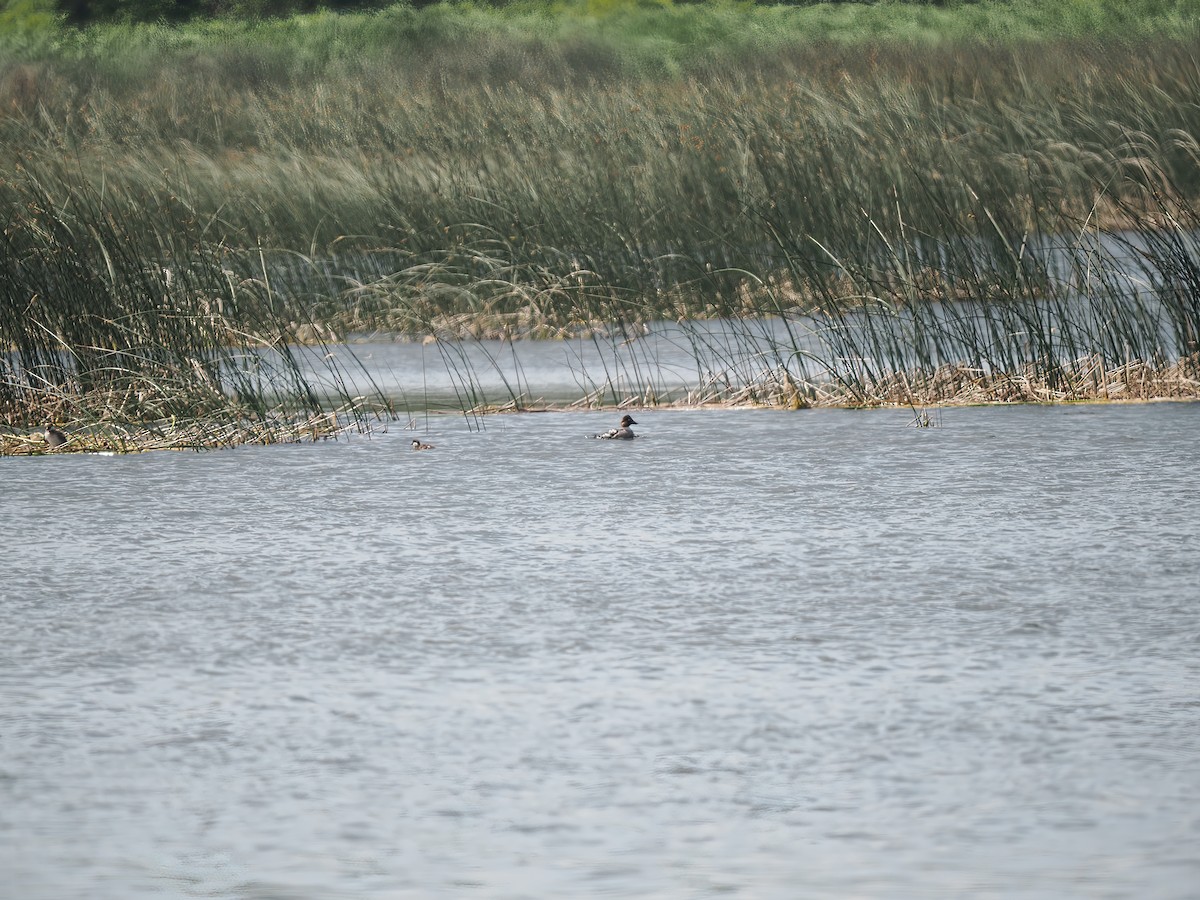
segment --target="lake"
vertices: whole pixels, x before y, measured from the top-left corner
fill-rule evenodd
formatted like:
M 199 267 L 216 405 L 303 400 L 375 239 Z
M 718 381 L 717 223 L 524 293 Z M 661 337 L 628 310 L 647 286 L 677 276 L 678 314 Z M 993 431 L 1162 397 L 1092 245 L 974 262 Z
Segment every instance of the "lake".
M 934 428 L 911 428 L 912 411 L 634 410 L 636 442 L 591 441 L 619 417 L 611 412 L 564 412 L 471 418 L 420 414 L 370 438 L 210 452 L 0 459 L 0 514 L 8 532 L 0 556 L 0 897 L 40 900 L 170 897 L 246 898 L 849 897 L 1187 898 L 1200 878 L 1200 403 L 943 409 Z M 414 434 L 437 449 L 413 453 Z

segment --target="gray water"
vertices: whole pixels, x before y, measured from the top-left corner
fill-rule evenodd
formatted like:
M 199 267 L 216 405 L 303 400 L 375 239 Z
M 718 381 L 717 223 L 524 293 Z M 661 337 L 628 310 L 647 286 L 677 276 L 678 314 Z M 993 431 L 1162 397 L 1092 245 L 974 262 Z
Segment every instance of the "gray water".
M 436 451 L 412 452 L 407 430 L 314 445 L 114 457 L 72 455 L 0 460 L 0 511 L 5 526 L 0 591 L 0 896 L 15 900 L 165 897 L 267 898 L 830 897 L 1196 898 L 1200 873 L 1200 403 L 944 410 L 938 428 L 909 428 L 909 412 L 635 411 L 641 438 L 631 443 L 588 440 L 613 413 L 491 416 L 481 432 L 450 416 L 415 421 Z

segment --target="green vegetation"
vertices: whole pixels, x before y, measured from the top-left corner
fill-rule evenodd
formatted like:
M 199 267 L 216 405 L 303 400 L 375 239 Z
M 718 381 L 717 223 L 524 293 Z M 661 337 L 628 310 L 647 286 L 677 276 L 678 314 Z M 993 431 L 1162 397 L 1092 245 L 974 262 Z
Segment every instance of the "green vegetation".
M 737 360 L 738 345 L 698 348 L 726 359 L 724 388 L 696 397 L 807 405 L 1195 395 L 1200 331 L 1200 64 L 1195 51 L 1200 2 L 1165 0 L 788 6 L 569 3 L 557 5 L 390 7 L 373 13 L 69 29 L 35 0 L 16 0 L 1 15 L 26 16 L 0 38 L 0 342 L 16 354 L 0 371 L 0 418 L 15 429 L 67 414 L 90 422 L 295 420 L 318 415 L 329 402 L 286 364 L 248 379 L 238 374 L 265 349 L 357 330 L 434 337 L 623 335 L 626 326 L 654 320 L 775 318 L 796 325 L 794 339 Z
M 48 449 L 39 436 L 25 436 L 24 429 L 45 423 L 67 423 L 73 437 L 67 450 L 128 450 L 152 448 L 191 448 L 313 439 L 332 436 L 348 426 L 365 426 L 367 414 L 383 411 L 387 404 L 350 396 L 336 363 L 288 341 L 296 326 L 282 317 L 289 304 L 276 302 L 267 276 L 243 278 L 224 266 L 217 247 L 203 245 L 187 221 L 166 218 L 156 221 L 159 250 L 152 260 L 137 249 L 148 234 L 130 235 L 121 219 L 84 191 L 71 194 L 63 207 L 37 184 L 28 183 L 22 208 L 11 207 L 0 244 L 0 331 L 6 353 L 0 360 L 0 453 L 37 453 Z

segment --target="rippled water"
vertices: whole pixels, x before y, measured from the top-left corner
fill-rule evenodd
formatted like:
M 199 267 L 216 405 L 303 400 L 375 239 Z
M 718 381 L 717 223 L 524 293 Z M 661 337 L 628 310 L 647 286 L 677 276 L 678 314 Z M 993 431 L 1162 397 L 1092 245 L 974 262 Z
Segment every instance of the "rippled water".
M 1200 404 L 945 410 L 939 429 L 908 428 L 909 412 L 638 411 L 638 442 L 591 442 L 585 436 L 614 423 L 611 412 L 492 417 L 476 432 L 454 417 L 429 418 L 434 452 L 412 453 L 406 430 L 322 445 L 120 457 L 66 456 L 0 460 L 0 507 L 6 527 L 0 595 L 0 897 L 15 898 L 803 897 L 1195 897 L 1200 878 Z

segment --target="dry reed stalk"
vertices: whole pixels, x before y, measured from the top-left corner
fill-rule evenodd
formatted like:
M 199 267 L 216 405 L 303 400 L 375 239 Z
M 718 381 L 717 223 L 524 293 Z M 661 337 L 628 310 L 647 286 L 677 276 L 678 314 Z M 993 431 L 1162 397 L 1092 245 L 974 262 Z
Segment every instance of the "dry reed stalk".
M 941 366 L 932 373 L 903 372 L 876 378 L 850 387 L 837 381 L 813 382 L 799 381 L 786 374 L 736 388 L 716 378 L 674 400 L 650 402 L 645 394 L 619 393 L 614 403 L 612 390 L 597 390 L 571 406 L 589 408 L 657 405 L 667 407 L 770 407 L 796 409 L 811 408 L 932 408 L 952 406 L 1026 403 L 1043 404 L 1161 399 L 1200 400 L 1200 361 L 1193 358 L 1157 369 L 1139 361 L 1106 368 L 1101 358 L 1093 356 L 1078 360 L 1069 368 L 1065 384 L 1052 384 L 1031 368 L 1017 373 L 989 373 L 959 364 Z
M 0 456 L 23 456 L 72 453 L 132 453 L 159 450 L 207 450 L 242 446 L 308 442 L 336 438 L 352 427 L 352 422 L 336 412 L 328 412 L 301 419 L 279 418 L 267 421 L 248 423 L 180 422 L 165 421 L 132 426 L 111 423 L 91 426 L 64 426 L 70 440 L 64 445 L 51 448 L 41 432 L 24 433 L 0 432 Z

